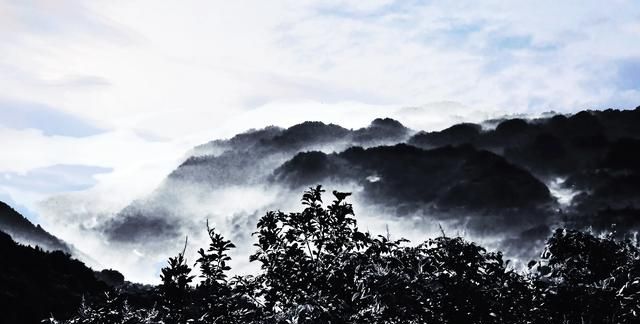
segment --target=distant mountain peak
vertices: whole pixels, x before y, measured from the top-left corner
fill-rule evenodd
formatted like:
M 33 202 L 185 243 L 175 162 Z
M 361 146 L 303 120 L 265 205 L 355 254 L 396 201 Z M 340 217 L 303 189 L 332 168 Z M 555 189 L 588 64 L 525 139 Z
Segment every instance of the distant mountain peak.
M 406 128 L 403 124 L 396 120 L 391 118 L 385 117 L 387 118 L 377 118 L 372 121 L 369 127 L 376 127 L 395 128 Z

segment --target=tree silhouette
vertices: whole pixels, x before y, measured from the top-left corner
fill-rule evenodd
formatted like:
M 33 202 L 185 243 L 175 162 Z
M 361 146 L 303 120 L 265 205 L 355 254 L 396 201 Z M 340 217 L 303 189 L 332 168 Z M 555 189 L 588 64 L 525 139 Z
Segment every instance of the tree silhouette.
M 540 259 L 531 261 L 528 270 L 517 272 L 499 252 L 491 252 L 476 244 L 457 237 L 440 236 L 414 245 L 403 239 L 393 240 L 388 236 L 375 236 L 359 231 L 351 204 L 345 201 L 349 193 L 334 192 L 335 200 L 325 207 L 321 197 L 324 191 L 320 185 L 306 190 L 302 197 L 303 211 L 288 213 L 277 211 L 267 212 L 257 223 L 255 253 L 250 256 L 250 261 L 260 263 L 261 269 L 256 276 L 228 276 L 229 251 L 235 246 L 206 224 L 210 242 L 208 248 L 197 250 L 201 281 L 193 287 L 191 269 L 184 258 L 184 251 L 171 258 L 161 274 L 162 283 L 155 292 L 161 307 L 130 307 L 126 301 L 126 289 L 120 289 L 121 295 L 107 295 L 101 302 L 82 306 L 77 315 L 65 323 L 363 323 L 554 323 L 562 324 L 585 323 L 638 323 L 640 319 L 640 250 L 636 239 L 615 240 L 613 234 L 599 236 L 574 230 L 557 229 L 549 239 Z
M 161 269 L 160 277 L 162 281 L 161 285 L 159 286 L 162 297 L 162 310 L 170 322 L 175 323 L 181 323 L 186 322 L 186 318 L 190 294 L 190 284 L 195 276 L 190 274 L 192 270 L 187 264 L 184 255 L 187 245 L 187 241 L 185 238 L 185 247 L 177 256 L 169 258 L 167 266 Z

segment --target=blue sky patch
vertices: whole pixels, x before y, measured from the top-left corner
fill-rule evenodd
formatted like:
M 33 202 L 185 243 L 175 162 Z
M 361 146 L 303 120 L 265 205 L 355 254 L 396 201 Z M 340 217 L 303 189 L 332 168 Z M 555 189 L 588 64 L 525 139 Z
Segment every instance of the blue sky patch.
M 625 90 L 636 90 L 640 89 L 640 58 L 634 58 L 621 61 L 617 65 L 617 77 L 616 84 L 620 89 Z
M 0 126 L 15 129 L 29 129 L 29 128 L 41 130 L 44 134 L 49 136 L 54 135 L 77 137 L 84 137 L 103 133 L 105 130 L 99 128 L 87 121 L 43 104 L 17 101 L 5 100 L 0 99 Z
M 11 207 L 15 210 L 34 224 L 39 224 L 41 221 L 36 212 L 35 212 L 23 205 L 18 203 L 8 194 L 0 191 L 0 200 Z
M 85 190 L 94 186 L 97 182 L 93 175 L 112 172 L 114 169 L 96 166 L 82 165 L 69 165 L 59 164 L 41 168 L 33 169 L 24 174 L 9 172 L 0 173 L 0 185 L 27 191 L 49 194 L 64 192 Z

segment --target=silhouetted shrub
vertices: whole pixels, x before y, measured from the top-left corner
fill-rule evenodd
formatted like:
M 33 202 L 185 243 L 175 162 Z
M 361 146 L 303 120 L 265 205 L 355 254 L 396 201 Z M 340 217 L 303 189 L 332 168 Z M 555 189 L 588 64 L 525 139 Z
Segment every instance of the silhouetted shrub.
M 597 236 L 590 233 L 559 229 L 550 237 L 540 259 L 529 262 L 529 271 L 517 271 L 504 260 L 500 252 L 488 252 L 482 247 L 458 237 L 440 236 L 413 246 L 403 239 L 392 240 L 387 236 L 373 236 L 358 229 L 352 206 L 344 200 L 350 194 L 334 191 L 335 200 L 325 207 L 322 200 L 323 188 L 318 186 L 305 191 L 302 199 L 303 211 L 288 214 L 278 211 L 267 212 L 257 223 L 255 253 L 250 256 L 250 261 L 260 263 L 261 269 L 257 275 L 228 277 L 228 252 L 235 245 L 207 226 L 210 242 L 208 249 L 199 249 L 200 283 L 189 285 L 194 277 L 184 257 L 184 251 L 169 260 L 168 266 L 162 269 L 162 284 L 153 292 L 159 299 L 159 307 L 131 307 L 121 295 L 108 295 L 98 303 L 82 305 L 77 315 L 65 323 L 564 323 L 637 323 L 640 319 L 640 251 L 636 240 L 615 240 L 613 235 Z

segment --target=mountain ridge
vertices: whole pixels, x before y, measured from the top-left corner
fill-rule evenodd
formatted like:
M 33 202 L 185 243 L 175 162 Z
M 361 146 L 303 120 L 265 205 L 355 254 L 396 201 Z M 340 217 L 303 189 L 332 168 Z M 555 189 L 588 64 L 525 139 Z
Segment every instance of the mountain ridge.
M 148 246 L 146 252 L 178 247 L 181 238 L 188 236 L 197 239 L 197 231 L 207 219 L 211 219 L 231 236 L 250 245 L 250 235 L 260 214 L 269 208 L 282 208 L 276 202 L 289 206 L 296 201 L 283 202 L 284 198 L 306 186 L 321 184 L 354 191 L 355 204 L 386 217 L 385 221 L 410 224 L 437 223 L 452 231 L 460 230 L 478 237 L 497 237 L 496 246 L 516 256 L 532 250 L 531 242 L 538 242 L 556 226 L 582 228 L 594 225 L 594 230 L 609 230 L 614 223 L 618 225 L 620 235 L 629 230 L 640 229 L 640 197 L 638 172 L 633 168 L 636 158 L 627 153 L 637 146 L 640 133 L 633 125 L 640 125 L 640 108 L 633 110 L 584 111 L 573 114 L 527 119 L 519 117 L 496 120 L 494 128 L 472 123 L 461 123 L 439 131 L 427 132 L 411 130 L 392 118 L 379 118 L 361 129 L 347 129 L 334 124 L 307 122 L 284 128 L 271 126 L 242 133 L 227 139 L 215 140 L 196 147 L 187 159 L 168 176 L 157 189 L 144 198 L 135 201 L 95 228 L 109 242 L 136 249 Z M 615 203 L 616 195 L 625 198 Z
M 25 244 L 33 244 L 39 246 L 44 249 L 52 251 L 59 250 L 70 254 L 72 250 L 68 244 L 48 232 L 39 225 L 35 225 L 6 203 L 0 201 L 0 230 L 10 235 L 15 240 Z

